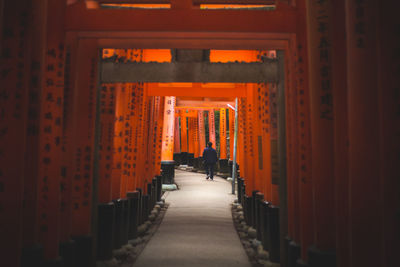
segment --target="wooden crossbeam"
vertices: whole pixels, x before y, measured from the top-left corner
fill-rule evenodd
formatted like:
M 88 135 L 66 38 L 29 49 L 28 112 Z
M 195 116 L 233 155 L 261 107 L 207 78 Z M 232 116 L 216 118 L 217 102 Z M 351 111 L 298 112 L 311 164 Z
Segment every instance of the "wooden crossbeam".
M 165 31 L 188 32 L 234 32 L 236 33 L 245 32 L 284 33 L 294 33 L 296 30 L 296 9 L 281 9 L 272 11 L 262 10 L 212 10 L 190 9 L 169 9 L 163 10 L 141 9 L 87 9 L 83 4 L 74 4 L 67 7 L 65 23 L 65 29 L 68 31 L 98 31 L 107 32 L 118 31 L 139 32 L 151 31 L 161 32 Z
M 101 77 L 101 81 L 105 83 L 122 82 L 201 82 L 205 83 L 212 82 L 252 83 L 265 82 L 278 82 L 277 61 L 269 60 L 268 62 L 262 63 L 217 63 L 199 62 L 182 63 L 178 62 L 168 63 L 118 63 L 106 62 L 102 63 Z

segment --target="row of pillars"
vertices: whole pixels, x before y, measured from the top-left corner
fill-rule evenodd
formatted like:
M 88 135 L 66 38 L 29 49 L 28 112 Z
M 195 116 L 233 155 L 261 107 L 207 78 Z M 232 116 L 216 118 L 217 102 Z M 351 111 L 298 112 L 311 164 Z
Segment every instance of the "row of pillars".
M 95 39 L 80 39 L 75 33 L 64 33 L 64 15 L 67 1 L 52 0 L 42 1 L 23 0 L 19 1 L 2 1 L 1 47 L 0 152 L 0 253 L 3 266 L 92 266 L 95 261 L 111 258 L 111 251 L 137 236 L 137 226 L 146 220 L 152 208 L 161 196 L 161 152 L 164 97 L 149 97 L 146 93 L 146 87 L 143 83 L 125 84 L 98 84 L 98 66 L 101 56 Z M 140 61 L 144 59 L 140 50 L 104 50 L 104 58 L 110 53 L 118 59 L 124 58 L 130 61 Z
M 391 4 L 374 1 L 344 1 L 298 1 L 297 35 L 285 49 L 285 68 L 279 72 L 285 79 L 276 85 L 261 85 L 248 91 L 247 98 L 240 99 L 239 116 L 239 147 L 244 149 L 240 157 L 239 200 L 243 206 L 246 222 L 257 229 L 257 237 L 269 252 L 270 260 L 291 267 L 309 266 L 314 267 L 341 266 L 398 266 L 399 232 L 399 179 L 400 169 L 399 114 L 398 52 L 400 41 L 398 33 L 399 21 Z

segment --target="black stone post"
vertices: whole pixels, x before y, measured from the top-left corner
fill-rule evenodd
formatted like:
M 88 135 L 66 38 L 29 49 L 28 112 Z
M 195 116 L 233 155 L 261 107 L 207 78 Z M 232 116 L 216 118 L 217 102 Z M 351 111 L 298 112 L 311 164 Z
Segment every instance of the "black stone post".
M 237 180 L 237 185 L 238 189 L 237 187 L 238 199 L 238 203 L 242 204 L 243 207 L 242 198 L 242 193 L 243 179 L 238 177 Z
M 99 204 L 98 207 L 98 220 L 97 243 L 97 260 L 103 261 L 112 259 L 113 242 L 114 236 L 115 207 L 113 202 L 109 203 Z
M 254 190 L 252 193 L 252 199 L 251 204 L 252 206 L 251 211 L 252 209 L 251 225 L 255 230 L 257 227 L 256 222 L 257 224 L 256 212 L 257 214 L 257 204 L 256 206 L 257 200 L 256 195 L 259 191 L 258 190 Z
M 270 260 L 272 262 L 279 263 L 280 261 L 280 235 L 279 214 L 279 207 L 270 205 L 268 208 L 268 222 L 269 232 L 268 230 L 269 236 L 269 244 L 268 244 Z
M 157 184 L 157 202 L 161 201 L 162 193 L 162 176 L 156 176 Z
M 130 210 L 129 215 L 128 239 L 133 239 L 137 238 L 138 232 L 137 234 L 137 230 L 139 222 L 139 210 L 140 212 L 139 206 L 140 202 L 139 200 L 140 194 L 137 190 L 133 192 L 127 192 L 127 197 L 129 201 L 129 206 Z
M 296 267 L 297 265 L 297 260 L 300 259 L 301 255 L 301 250 L 299 245 L 293 241 L 289 240 L 288 247 L 288 267 Z
M 122 199 L 118 199 L 113 201 L 115 206 L 115 214 L 114 233 L 114 244 L 113 248 L 116 249 L 120 248 L 122 244 L 122 242 L 121 238 L 124 226 L 124 222 L 123 224 L 124 218 L 123 203 Z
M 228 163 L 229 173 L 229 177 L 233 177 L 232 172 L 233 165 L 233 161 L 229 160 Z M 238 178 L 237 175 L 236 177 Z
M 129 221 L 130 215 L 130 211 L 129 200 L 125 198 L 126 199 L 122 199 L 123 211 L 122 209 L 123 215 L 122 227 L 121 236 L 121 245 L 124 245 L 128 243 L 129 226 L 130 222 Z
M 43 249 L 42 245 L 38 244 L 36 244 L 30 247 L 24 247 L 22 250 L 21 267 L 36 266 L 42 266 L 43 264 Z
M 63 261 L 63 267 L 72 267 L 76 266 L 76 260 L 75 262 L 76 257 L 75 252 L 75 243 L 73 240 L 69 240 L 60 244 L 60 256 L 62 257 Z M 112 250 L 112 239 L 110 245 Z M 30 264 L 30 266 L 35 266 L 37 265 Z M 113 229 L 111 229 L 111 232 L 113 232 Z M 112 217 L 112 221 L 114 218 L 115 217 Z
M 261 204 L 262 212 L 261 210 L 262 226 L 262 240 L 261 238 L 262 244 L 265 250 L 269 251 L 269 236 L 268 217 L 268 208 L 270 204 L 269 202 L 265 201 L 264 200 Z
M 148 220 L 149 210 L 149 195 L 143 195 L 142 198 L 142 212 L 143 222 L 146 222 Z
M 192 166 L 193 168 L 193 164 L 194 154 L 192 153 L 188 153 L 187 156 L 187 163 L 188 161 L 187 165 L 189 166 Z
M 173 155 L 173 159 L 175 163 L 176 167 L 177 166 L 181 165 L 181 154 L 179 153 L 174 153 Z
M 181 157 L 181 165 L 187 165 L 188 163 L 188 153 L 186 152 L 181 152 L 180 159 Z
M 152 180 L 152 209 L 153 209 L 157 201 L 157 178 L 154 177 Z
M 152 197 L 153 199 L 152 193 L 153 189 L 152 191 L 152 183 L 148 183 L 147 186 L 148 203 L 148 213 L 150 213 L 153 207 L 152 206 Z
M 228 159 L 219 159 L 219 170 L 218 175 L 224 178 L 226 178 L 228 177 L 230 172 L 229 171 Z
M 136 188 L 136 191 L 140 192 L 139 193 L 139 201 L 138 218 L 138 225 L 140 225 L 144 223 L 144 219 L 142 215 L 143 199 L 143 192 L 141 188 Z
M 165 184 L 172 184 L 174 183 L 175 169 L 175 162 L 173 161 L 163 161 L 161 162 L 162 176 L 162 183 Z
M 328 267 L 336 267 L 336 253 L 333 251 L 323 251 L 314 246 L 310 246 L 308 250 L 308 265 L 311 267 L 317 267 L 321 266 Z
M 255 214 L 256 222 L 255 224 L 257 232 L 257 240 L 261 241 L 262 239 L 262 222 L 261 218 L 262 210 L 262 204 L 264 196 L 261 192 L 257 192 L 255 196 Z
M 93 245 L 93 240 L 92 236 L 78 236 L 71 238 L 74 240 L 75 244 L 76 266 L 77 267 L 84 267 L 91 266 L 94 264 Z
M 252 219 L 253 215 L 252 206 L 252 197 L 245 195 L 245 212 L 244 212 L 246 224 L 250 226 L 252 226 Z

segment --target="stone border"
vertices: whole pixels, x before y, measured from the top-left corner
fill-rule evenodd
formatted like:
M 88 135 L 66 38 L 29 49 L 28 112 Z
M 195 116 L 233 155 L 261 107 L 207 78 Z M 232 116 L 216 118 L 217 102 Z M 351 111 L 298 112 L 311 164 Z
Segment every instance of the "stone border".
M 251 263 L 253 267 L 280 267 L 280 264 L 276 263 L 269 262 L 269 253 L 263 249 L 263 247 L 260 241 L 256 239 L 257 234 L 255 229 L 247 225 L 244 219 L 243 209 L 242 205 L 237 203 L 237 199 L 231 206 L 232 217 L 234 225 L 239 237 L 242 244 Z

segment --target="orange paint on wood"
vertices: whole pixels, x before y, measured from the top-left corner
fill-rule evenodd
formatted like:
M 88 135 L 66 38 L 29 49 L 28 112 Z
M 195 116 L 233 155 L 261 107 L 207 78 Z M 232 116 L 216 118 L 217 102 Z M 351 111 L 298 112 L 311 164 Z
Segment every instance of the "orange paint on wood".
M 157 134 L 156 153 L 156 163 L 155 167 L 156 171 L 156 175 L 160 175 L 161 173 L 161 161 L 162 141 L 163 128 L 164 116 L 165 97 L 160 97 L 159 111 L 159 115 L 157 123 Z
M 225 108 L 221 108 L 220 111 L 220 118 L 219 129 L 220 145 L 220 149 L 219 158 L 222 159 L 226 159 L 227 157 L 227 136 L 226 125 L 227 127 L 226 118 L 226 110 Z
M 188 140 L 187 123 L 187 117 L 183 116 L 183 114 L 181 113 L 185 112 L 184 110 L 180 110 L 180 125 L 181 145 L 181 151 L 184 152 L 188 152 Z
M 199 127 L 198 125 L 199 131 L 199 157 L 201 157 L 203 151 L 206 146 L 205 129 L 204 115 L 205 115 L 203 110 L 200 110 L 198 113 L 198 121 Z
M 112 181 L 112 199 L 118 199 L 120 195 L 121 190 L 122 168 L 122 162 L 123 140 L 123 134 L 124 120 L 123 118 L 125 110 L 126 92 L 125 87 L 121 84 L 116 84 L 116 98 L 114 124 L 114 129 L 113 152 L 113 158 Z
M 216 142 L 215 125 L 215 114 L 214 109 L 210 109 L 209 111 L 208 109 L 208 116 L 209 132 L 209 142 L 212 142 L 213 146 L 216 147 Z
M 298 21 L 298 35 L 297 52 L 298 56 L 297 61 L 297 70 L 296 70 L 298 85 L 298 94 L 299 98 L 297 103 L 297 107 L 299 114 L 298 126 L 299 132 L 299 148 L 299 178 L 300 176 L 299 187 L 300 217 L 300 235 L 301 255 L 302 261 L 307 261 L 308 258 L 307 249 L 314 241 L 313 230 L 314 229 L 313 212 L 312 184 L 311 171 L 311 143 L 310 128 L 309 93 L 308 70 L 307 36 L 306 17 L 306 1 L 304 0 L 298 1 L 299 6 Z
M 72 171 L 74 176 L 72 198 L 72 236 L 81 236 L 91 234 L 91 216 L 93 161 L 94 130 L 95 126 L 95 116 L 97 85 L 97 69 L 98 53 L 96 40 L 84 39 L 79 41 L 78 48 L 78 55 L 76 83 L 74 88 L 76 116 L 74 119 L 74 128 L 76 135 L 74 154 L 73 167 Z
M 173 146 L 174 138 L 173 139 L 174 132 L 174 115 L 175 101 L 176 101 L 175 97 L 165 97 L 164 117 L 162 147 L 162 153 L 161 160 L 164 161 L 173 161 Z
M 100 92 L 101 96 L 100 107 L 100 122 L 99 159 L 99 203 L 106 203 L 112 201 L 112 179 L 113 147 L 114 132 L 115 118 L 115 105 L 116 89 L 115 84 L 103 84 Z
M 181 151 L 181 144 L 180 131 L 180 127 L 179 116 L 176 117 L 175 118 L 174 135 L 174 153 L 180 153 Z M 179 115 L 179 111 L 178 114 Z
M 234 138 L 235 116 L 235 112 L 233 109 L 229 108 L 228 114 L 229 122 L 229 160 L 232 161 L 233 161 L 234 145 Z

